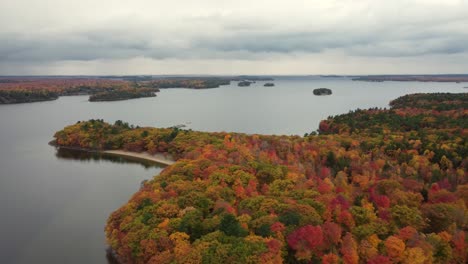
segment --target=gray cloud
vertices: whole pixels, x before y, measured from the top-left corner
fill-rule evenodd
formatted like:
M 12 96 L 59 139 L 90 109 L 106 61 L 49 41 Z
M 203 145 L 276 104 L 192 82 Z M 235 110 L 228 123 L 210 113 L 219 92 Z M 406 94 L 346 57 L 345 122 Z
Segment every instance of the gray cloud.
M 468 34 L 456 34 L 449 36 L 438 35 L 433 33 L 419 34 L 416 28 L 413 35 L 395 37 L 396 33 L 388 32 L 376 33 L 370 32 L 365 34 L 352 32 L 309 32 L 305 31 L 277 32 L 264 33 L 259 31 L 237 32 L 216 36 L 191 37 L 184 40 L 185 45 L 176 45 L 165 37 L 155 38 L 142 34 L 129 34 L 120 30 L 107 29 L 109 30 L 59 34 L 55 35 L 34 35 L 26 37 L 12 34 L 6 35 L 0 35 L 0 56 L 1 60 L 38 61 L 113 59 L 121 59 L 137 57 L 147 57 L 156 59 L 175 58 L 231 58 L 240 54 L 246 57 L 267 56 L 272 53 L 277 54 L 302 53 L 318 53 L 328 50 L 340 50 L 349 55 L 362 56 L 400 57 L 417 56 L 428 54 L 445 54 L 462 53 L 467 51 Z
M 67 1 L 46 0 L 51 8 L 48 19 L 35 24 L 36 13 L 25 9 L 24 20 L 7 10 L 23 10 L 29 1 L 19 1 L 0 5 L 0 64 L 16 63 L 31 64 L 67 61 L 130 60 L 136 58 L 147 58 L 155 60 L 243 60 L 252 61 L 276 58 L 323 55 L 331 52 L 349 57 L 384 58 L 403 58 L 459 54 L 466 55 L 468 38 L 468 1 L 447 0 L 443 3 L 430 0 L 398 1 L 327 1 L 323 3 L 312 3 L 296 0 L 292 0 L 290 4 L 259 1 L 239 1 L 236 6 L 232 2 L 204 0 L 197 3 L 172 3 L 138 0 L 135 6 L 112 1 L 94 5 L 92 1 L 85 1 L 67 16 L 63 14 Z

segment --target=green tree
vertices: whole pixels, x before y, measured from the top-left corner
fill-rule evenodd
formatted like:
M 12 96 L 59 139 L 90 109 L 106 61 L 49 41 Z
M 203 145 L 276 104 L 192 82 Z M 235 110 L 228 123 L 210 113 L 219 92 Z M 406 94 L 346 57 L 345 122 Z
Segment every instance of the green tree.
M 405 205 L 401 206 L 399 205 L 395 205 L 395 206 L 391 208 L 391 212 L 392 218 L 398 227 L 398 228 L 402 228 L 408 226 L 412 226 L 419 230 L 425 226 L 425 222 L 419 210 L 415 208 L 411 208 Z
M 225 214 L 221 220 L 220 226 L 219 229 L 227 235 L 230 236 L 243 237 L 247 235 L 249 233 L 244 229 L 242 228 L 239 222 L 234 215 L 230 214 Z

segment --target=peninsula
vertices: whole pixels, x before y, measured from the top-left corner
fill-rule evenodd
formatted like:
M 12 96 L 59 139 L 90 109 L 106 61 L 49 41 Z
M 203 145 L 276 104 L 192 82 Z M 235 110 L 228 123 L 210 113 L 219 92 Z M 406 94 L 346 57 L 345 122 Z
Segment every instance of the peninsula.
M 146 152 L 139 153 L 135 152 L 126 151 L 120 150 L 104 150 L 106 151 L 102 151 L 102 153 L 119 156 L 125 157 L 129 157 L 139 159 L 145 160 L 165 165 L 169 166 L 175 163 L 175 161 L 167 155 L 158 154 L 158 153 L 154 154 L 150 154 Z
M 145 97 L 155 97 L 159 89 L 172 88 L 204 89 L 217 88 L 223 85 L 229 85 L 232 80 L 238 80 L 238 77 L 174 77 L 154 78 L 150 76 L 145 77 L 137 76 L 119 76 L 85 77 L 0 77 L 0 104 L 24 103 L 55 100 L 61 96 L 86 95 L 90 95 L 89 101 L 93 102 L 106 101 L 113 101 L 133 99 Z
M 418 260 L 422 263 L 466 263 L 466 238 L 468 178 L 466 174 L 467 156 L 466 108 L 468 93 L 458 94 L 418 94 L 403 96 L 391 102 L 391 109 L 378 109 L 358 110 L 326 119 L 319 124 L 319 135 L 285 136 L 250 135 L 239 133 L 211 133 L 172 128 L 133 127 L 121 121 L 109 124 L 101 120 L 78 122 L 59 131 L 54 135 L 57 146 L 76 147 L 92 150 L 156 154 L 170 154 L 176 162 L 163 170 L 160 175 L 144 183 L 130 201 L 110 216 L 106 228 L 106 235 L 112 256 L 122 263 L 215 263 L 250 262 L 254 263 L 309 262 L 338 263 L 343 262 L 386 263 Z

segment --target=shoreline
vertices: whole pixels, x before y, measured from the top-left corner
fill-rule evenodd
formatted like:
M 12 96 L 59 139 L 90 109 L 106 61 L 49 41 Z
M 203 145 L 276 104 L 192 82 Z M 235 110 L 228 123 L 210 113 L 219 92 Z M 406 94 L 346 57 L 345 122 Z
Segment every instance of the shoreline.
M 77 147 L 61 146 L 56 144 L 55 140 L 49 141 L 49 145 L 59 148 L 74 150 L 98 153 L 130 158 L 154 162 L 163 165 L 169 166 L 175 163 L 176 160 L 167 157 L 161 153 L 157 153 L 153 155 L 146 152 L 139 153 L 122 150 L 97 150 L 81 148 Z
M 97 151 L 104 154 L 108 154 L 117 156 L 128 157 L 145 160 L 150 161 L 169 166 L 175 163 L 176 161 L 172 159 L 168 158 L 166 158 L 163 154 L 159 153 L 152 155 L 146 152 L 139 153 L 135 152 L 131 152 L 122 150 L 107 150 L 103 151 Z

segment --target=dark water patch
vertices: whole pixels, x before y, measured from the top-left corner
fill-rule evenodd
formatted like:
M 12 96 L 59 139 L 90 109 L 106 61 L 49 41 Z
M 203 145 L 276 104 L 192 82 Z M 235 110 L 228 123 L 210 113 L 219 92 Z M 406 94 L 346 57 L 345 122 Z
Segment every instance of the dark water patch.
M 101 161 L 105 161 L 113 163 L 124 164 L 137 164 L 142 166 L 146 169 L 155 168 L 161 168 L 165 166 L 155 162 L 127 156 L 124 157 L 112 154 L 72 149 L 62 148 L 57 148 L 55 155 L 58 159 L 73 160 L 83 162 L 89 162 L 100 163 Z

